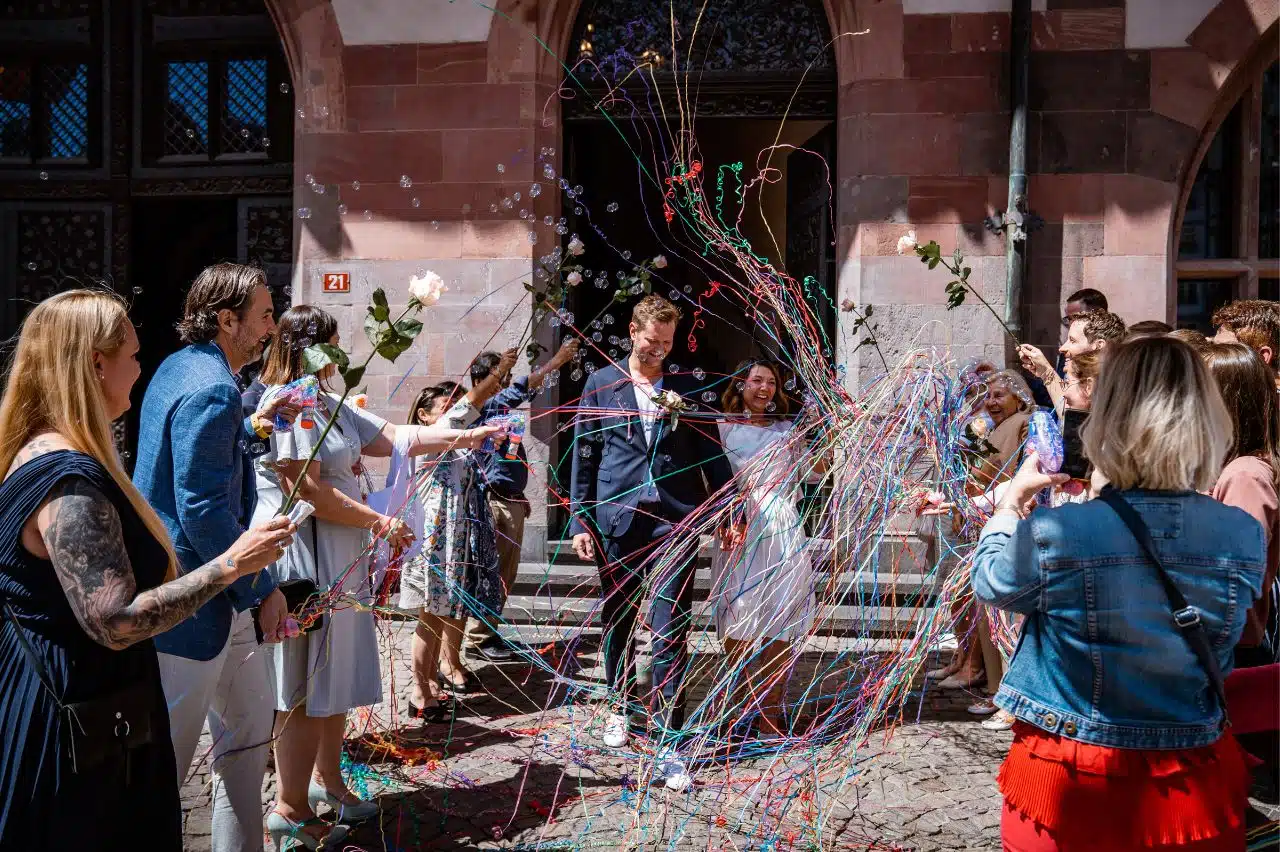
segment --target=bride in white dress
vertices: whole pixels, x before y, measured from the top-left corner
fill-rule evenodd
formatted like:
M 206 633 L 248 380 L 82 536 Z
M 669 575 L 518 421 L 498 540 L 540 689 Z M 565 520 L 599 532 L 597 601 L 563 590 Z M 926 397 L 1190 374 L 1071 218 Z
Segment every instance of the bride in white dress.
M 730 691 L 726 715 L 738 715 L 742 724 L 734 726 L 740 732 L 757 710 L 763 736 L 786 735 L 782 706 L 794 653 L 793 645 L 807 637 L 815 618 L 814 570 L 798 505 L 801 483 L 821 475 L 826 465 L 809 459 L 792 432 L 793 423 L 786 419 L 786 397 L 779 394 L 779 367 L 768 361 L 749 361 L 739 366 L 721 404 L 729 418 L 719 424 L 721 441 L 733 469 L 738 490 L 745 496 L 745 530 L 740 543 L 714 554 L 712 596 L 717 632 L 728 656 L 728 671 L 736 673 L 737 683 Z

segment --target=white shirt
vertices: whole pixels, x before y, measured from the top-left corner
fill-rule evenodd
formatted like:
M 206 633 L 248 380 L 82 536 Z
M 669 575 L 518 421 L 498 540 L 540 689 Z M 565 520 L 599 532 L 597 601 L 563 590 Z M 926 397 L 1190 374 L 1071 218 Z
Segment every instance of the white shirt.
M 637 407 L 643 428 L 643 434 L 647 443 L 652 444 L 655 426 L 658 422 L 660 408 L 653 396 L 661 391 L 662 378 L 660 377 L 651 384 L 646 383 L 643 379 L 632 379 L 635 392 Z

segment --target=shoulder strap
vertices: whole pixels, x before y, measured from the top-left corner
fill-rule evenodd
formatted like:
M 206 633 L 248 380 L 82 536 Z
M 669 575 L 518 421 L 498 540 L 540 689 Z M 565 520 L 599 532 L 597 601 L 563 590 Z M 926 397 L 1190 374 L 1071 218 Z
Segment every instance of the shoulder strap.
M 12 609 L 7 599 L 2 605 L 4 617 L 12 624 L 25 658 L 40 681 L 60 709 L 64 709 L 64 703 L 55 689 L 45 667 L 27 639 L 24 629 Z
M 1173 619 L 1181 634 L 1197 658 L 1208 677 L 1223 714 L 1222 726 L 1229 724 L 1223 677 L 1219 664 L 1201 620 L 1199 611 L 1187 601 L 1169 575 L 1158 555 L 1148 527 L 1138 512 L 1113 487 L 1106 487 L 1099 497 L 1112 508 L 1131 532 L 1147 556 L 1155 566 L 1157 575 L 1171 604 Z

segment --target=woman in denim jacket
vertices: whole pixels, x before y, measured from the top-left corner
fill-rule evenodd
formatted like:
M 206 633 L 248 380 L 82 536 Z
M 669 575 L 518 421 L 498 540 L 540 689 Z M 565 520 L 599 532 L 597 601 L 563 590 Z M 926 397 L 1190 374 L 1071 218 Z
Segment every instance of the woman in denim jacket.
M 1223 727 L 1224 715 L 1205 671 L 1173 620 L 1171 605 L 1153 565 L 1115 511 L 1103 500 L 1028 512 L 1037 491 L 1066 478 L 1040 474 L 1033 454 L 1023 465 L 981 535 L 973 567 L 974 594 L 986 604 L 1028 616 L 1014 658 L 995 701 L 1016 718 L 1014 743 L 998 777 L 1005 802 L 1001 827 L 1006 850 L 1243 850 L 1248 779 L 1240 748 Z M 1231 422 L 1219 392 L 1201 360 L 1189 346 L 1169 338 L 1143 338 L 1119 346 L 1103 368 L 1083 436 L 1085 452 L 1096 469 L 1143 517 L 1172 581 L 1198 613 L 1225 674 L 1248 610 L 1260 593 L 1266 549 L 1260 524 L 1244 512 L 1196 492 L 1211 489 L 1231 441 Z

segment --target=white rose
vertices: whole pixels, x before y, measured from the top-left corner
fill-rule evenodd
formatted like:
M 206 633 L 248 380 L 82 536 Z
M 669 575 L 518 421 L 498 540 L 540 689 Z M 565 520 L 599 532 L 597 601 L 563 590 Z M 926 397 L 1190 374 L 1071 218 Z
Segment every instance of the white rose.
M 413 276 L 409 283 L 409 295 L 423 307 L 430 307 L 437 303 L 446 289 L 442 278 L 437 274 L 431 271 L 426 271 L 420 276 Z
M 581 256 L 585 251 L 585 247 L 581 240 L 575 235 L 570 241 L 568 245 L 568 251 L 570 255 L 577 256 Z
M 653 267 L 656 269 L 665 269 L 668 264 L 667 260 L 664 255 L 660 254 L 653 259 Z
M 575 270 L 569 273 L 566 277 L 566 283 L 572 286 L 576 286 L 582 283 L 583 277 L 581 273 Z
M 910 231 L 905 235 L 900 237 L 897 243 L 897 253 L 901 255 L 914 251 L 918 244 L 915 231 Z

